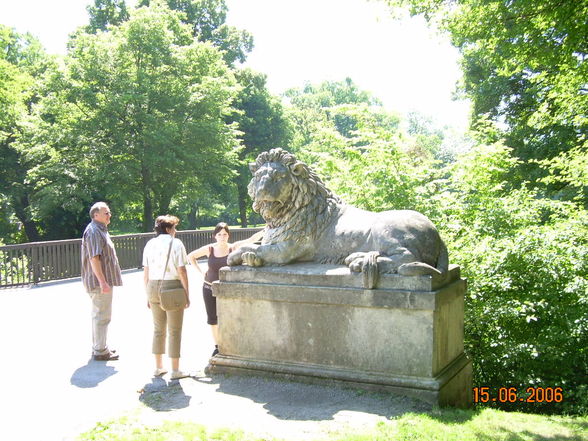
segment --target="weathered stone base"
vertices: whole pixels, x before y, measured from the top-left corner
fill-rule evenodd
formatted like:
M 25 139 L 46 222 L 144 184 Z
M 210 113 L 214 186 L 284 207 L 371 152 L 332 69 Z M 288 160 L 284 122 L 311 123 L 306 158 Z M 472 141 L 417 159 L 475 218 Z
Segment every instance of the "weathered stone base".
M 471 403 L 471 387 L 466 386 L 472 384 L 472 363 L 463 356 L 438 377 L 433 379 L 413 377 L 387 376 L 336 368 L 330 368 L 320 365 L 285 363 L 249 359 L 219 354 L 211 359 L 206 371 L 211 374 L 261 375 L 305 382 L 336 384 L 374 391 L 384 391 L 415 398 L 431 404 L 446 406 L 469 407 Z
M 459 278 L 459 268 L 453 267 L 448 278 L 441 281 L 426 277 L 382 276 L 376 290 L 363 289 L 361 275 L 350 274 L 347 268 L 333 265 L 299 264 L 282 267 L 257 268 L 235 267 L 221 270 L 221 280 L 214 284 L 219 320 L 219 354 L 211 359 L 208 371 L 214 373 L 262 374 L 315 382 L 337 382 L 354 387 L 402 394 L 440 405 L 469 406 L 471 401 L 472 366 L 463 353 L 463 301 L 465 282 Z

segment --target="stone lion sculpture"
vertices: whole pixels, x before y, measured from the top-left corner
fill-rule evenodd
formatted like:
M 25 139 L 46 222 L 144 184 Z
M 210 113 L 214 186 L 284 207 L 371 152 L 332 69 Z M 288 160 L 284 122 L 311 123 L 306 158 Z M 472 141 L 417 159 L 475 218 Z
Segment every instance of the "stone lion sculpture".
M 448 258 L 447 249 L 431 221 L 419 212 L 407 210 L 395 210 L 376 213 L 362 210 L 346 204 L 328 189 L 317 175 L 304 163 L 297 160 L 295 156 L 279 147 L 260 154 L 250 167 L 253 177 L 248 187 L 249 194 L 253 200 L 253 209 L 263 217 L 267 224 L 261 245 L 243 246 L 228 256 L 228 265 L 246 264 L 250 266 L 277 265 L 306 261 L 348 265 L 351 271 L 364 273 L 364 286 L 371 289 L 377 284 L 378 273 L 397 273 L 401 275 L 420 275 L 445 276 L 448 270 Z

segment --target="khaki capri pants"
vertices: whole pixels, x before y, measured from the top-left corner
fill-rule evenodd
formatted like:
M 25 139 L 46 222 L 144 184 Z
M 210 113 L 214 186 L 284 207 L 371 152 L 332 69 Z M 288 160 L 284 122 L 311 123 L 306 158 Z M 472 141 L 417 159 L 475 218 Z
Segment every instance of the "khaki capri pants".
M 166 334 L 167 336 L 167 353 L 170 358 L 180 358 L 180 354 L 184 309 L 173 311 L 166 311 L 161 308 L 158 292 L 160 280 L 149 280 L 147 287 L 147 294 L 149 303 L 153 318 L 154 329 L 153 333 L 152 354 L 165 354 L 165 348 Z M 182 287 L 180 280 L 164 280 L 161 286 L 162 289 Z

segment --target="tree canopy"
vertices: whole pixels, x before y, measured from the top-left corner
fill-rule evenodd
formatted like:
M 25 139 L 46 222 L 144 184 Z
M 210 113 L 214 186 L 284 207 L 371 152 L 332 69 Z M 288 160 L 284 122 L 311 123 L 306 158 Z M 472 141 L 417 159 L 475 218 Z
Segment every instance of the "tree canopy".
M 45 53 L 38 40 L 29 35 L 21 35 L 0 24 L 0 109 L 0 152 L 3 159 L 0 169 L 0 188 L 2 188 L 3 209 L 7 210 L 6 216 L 2 216 L 4 223 L 0 227 L 5 231 L 11 231 L 10 224 L 5 222 L 13 215 L 20 221 L 24 228 L 25 237 L 32 241 L 40 240 L 39 226 L 36 220 L 32 201 L 35 185 L 27 177 L 28 170 L 35 165 L 34 159 L 28 158 L 20 144 L 30 131 L 30 121 L 34 108 L 42 93 L 42 79 L 46 72 L 56 67 Z
M 517 168 L 518 179 L 536 184 L 548 173 L 537 161 L 555 158 L 568 158 L 570 154 L 587 159 L 588 111 L 587 64 L 588 48 L 588 0 L 567 1 L 557 0 L 491 0 L 482 2 L 477 0 L 387 0 L 392 7 L 407 6 L 413 14 L 422 14 L 448 32 L 454 45 L 460 50 L 462 57 L 463 81 L 460 89 L 473 101 L 473 126 L 484 126 L 491 120 L 497 129 L 485 132 L 492 143 L 502 137 L 517 157 L 523 160 Z M 576 196 L 579 189 L 564 182 L 550 182 L 552 190 L 567 198 Z M 584 169 L 574 173 L 586 174 Z M 586 195 L 586 186 L 581 191 Z
M 95 33 L 99 31 L 107 31 L 109 25 L 119 25 L 129 19 L 129 13 L 126 4 L 124 0 L 94 0 L 94 4 L 87 7 L 87 9 L 89 16 L 89 24 L 84 29 L 89 33 Z
M 244 227 L 248 225 L 248 217 L 253 214 L 251 208 L 252 203 L 246 189 L 250 179 L 249 162 L 253 162 L 260 152 L 276 147 L 288 145 L 291 137 L 290 125 L 280 100 L 269 93 L 266 86 L 266 76 L 250 69 L 235 70 L 237 80 L 242 88 L 233 104 L 234 112 L 229 118 L 229 122 L 234 122 L 240 131 L 239 138 L 242 144 L 238 154 L 238 160 L 235 168 L 236 172 L 235 181 L 238 199 L 240 224 Z
M 62 105 L 68 108 L 70 116 L 65 131 L 73 136 L 83 133 L 83 142 L 77 142 L 74 149 L 61 150 L 63 160 L 70 161 L 72 155 L 79 163 L 91 167 L 93 177 L 85 175 L 102 188 L 108 198 L 124 194 L 122 199 L 139 198 L 143 200 L 143 229 L 150 230 L 154 213 L 167 212 L 173 197 L 184 182 L 194 176 L 205 181 L 213 172 L 227 172 L 235 141 L 234 134 L 223 118 L 230 110 L 230 103 L 237 90 L 234 77 L 217 49 L 211 45 L 193 40 L 189 27 L 181 23 L 179 14 L 161 4 L 132 11 L 130 19 L 107 33 L 77 35 L 68 54 L 67 70 L 62 78 Z
M 209 42 L 223 51 L 226 63 L 232 64 L 237 61 L 243 63 L 246 59 L 247 54 L 253 49 L 253 37 L 249 32 L 230 26 L 225 23 L 228 10 L 225 0 L 163 0 L 171 9 L 184 13 L 181 17 L 182 21 L 191 27 L 193 37 L 202 42 Z M 139 0 L 138 6 L 150 5 L 151 0 Z

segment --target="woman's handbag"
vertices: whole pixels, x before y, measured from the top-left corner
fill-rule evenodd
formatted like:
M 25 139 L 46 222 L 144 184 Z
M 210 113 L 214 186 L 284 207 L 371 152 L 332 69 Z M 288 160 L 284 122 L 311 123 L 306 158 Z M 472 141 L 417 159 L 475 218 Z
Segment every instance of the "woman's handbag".
M 158 289 L 161 308 L 166 311 L 173 311 L 185 309 L 186 305 L 186 299 L 185 292 L 183 287 L 162 289 L 162 286 L 165 276 L 173 242 L 173 238 L 172 236 L 164 269 L 164 273 Z

